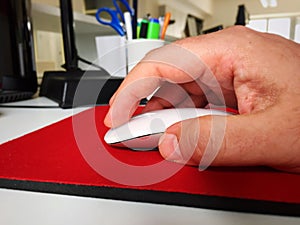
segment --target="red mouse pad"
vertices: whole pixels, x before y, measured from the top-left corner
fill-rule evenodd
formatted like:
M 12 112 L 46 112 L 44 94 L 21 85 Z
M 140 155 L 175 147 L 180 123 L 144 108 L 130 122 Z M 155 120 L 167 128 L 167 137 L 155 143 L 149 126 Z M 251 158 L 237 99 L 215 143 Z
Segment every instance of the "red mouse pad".
M 197 167 L 185 166 L 166 161 L 161 157 L 158 151 L 141 152 L 124 149 L 113 148 L 104 143 L 103 138 L 108 129 L 103 125 L 103 120 L 108 110 L 108 106 L 98 106 L 7 143 L 0 145 L 0 187 L 24 190 L 113 199 L 166 204 L 185 206 L 271 214 L 300 216 L 300 175 L 281 172 L 262 167 L 240 168 L 210 168 L 201 172 Z

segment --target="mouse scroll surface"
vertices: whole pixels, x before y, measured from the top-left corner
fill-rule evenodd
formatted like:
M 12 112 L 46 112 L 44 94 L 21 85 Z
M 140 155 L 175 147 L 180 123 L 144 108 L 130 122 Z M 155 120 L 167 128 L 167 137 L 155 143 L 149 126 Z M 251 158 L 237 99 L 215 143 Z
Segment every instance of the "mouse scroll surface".
M 106 143 L 116 147 L 128 148 L 130 149 L 143 151 L 156 149 L 158 145 L 159 139 L 168 127 L 178 122 L 188 119 L 195 118 L 200 116 L 213 115 L 228 115 L 229 113 L 222 111 L 206 109 L 194 108 L 174 108 L 172 109 L 165 109 L 159 110 L 137 115 L 133 117 L 126 123 L 118 127 L 110 129 L 106 134 L 104 138 Z

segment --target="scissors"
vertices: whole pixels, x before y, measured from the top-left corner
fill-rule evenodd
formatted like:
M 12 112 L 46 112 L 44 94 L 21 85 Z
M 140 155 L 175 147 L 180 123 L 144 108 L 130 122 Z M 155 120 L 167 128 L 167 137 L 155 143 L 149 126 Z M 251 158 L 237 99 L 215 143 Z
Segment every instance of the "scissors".
M 132 16 L 134 15 L 134 11 L 131 8 L 126 0 L 113 0 L 113 2 L 115 9 L 113 9 L 106 7 L 99 8 L 96 13 L 96 18 L 99 23 L 110 26 L 117 31 L 119 35 L 123 36 L 125 35 L 125 31 L 122 25 L 123 23 L 124 25 L 124 16 L 122 11 L 117 3 L 118 1 L 124 5 L 126 9 L 130 14 Z M 100 14 L 103 12 L 107 13 L 110 15 L 111 19 L 111 21 L 108 21 L 102 18 Z

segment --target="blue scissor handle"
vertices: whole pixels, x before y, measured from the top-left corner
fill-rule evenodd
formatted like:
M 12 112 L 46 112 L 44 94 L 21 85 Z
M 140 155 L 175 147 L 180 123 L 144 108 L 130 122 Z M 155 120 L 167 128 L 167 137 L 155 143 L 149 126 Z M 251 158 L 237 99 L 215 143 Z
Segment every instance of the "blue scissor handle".
M 118 13 L 121 17 L 123 22 L 124 22 L 124 16 L 122 11 L 119 6 L 117 2 L 119 1 L 121 3 L 125 6 L 127 12 L 128 11 L 132 17 L 134 16 L 134 12 L 132 8 L 130 7 L 129 3 L 125 0 L 113 0 L 113 3 Z
M 125 34 L 125 33 L 121 25 L 120 26 L 120 21 L 118 17 L 118 12 L 115 11 L 109 8 L 105 7 L 101 8 L 99 8 L 96 13 L 96 18 L 99 23 L 110 26 L 117 31 L 119 35 L 124 36 Z M 108 13 L 111 17 L 111 21 L 104 20 L 100 15 L 103 12 Z

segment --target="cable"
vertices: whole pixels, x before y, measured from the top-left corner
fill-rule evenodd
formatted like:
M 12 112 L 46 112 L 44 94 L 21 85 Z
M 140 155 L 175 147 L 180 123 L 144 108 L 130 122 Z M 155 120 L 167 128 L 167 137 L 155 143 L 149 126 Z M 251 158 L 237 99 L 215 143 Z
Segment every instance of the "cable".
M 79 56 L 77 56 L 78 60 L 84 63 L 99 69 L 102 70 L 104 70 L 104 68 L 102 68 L 102 67 L 91 62 L 87 60 L 82 58 Z

